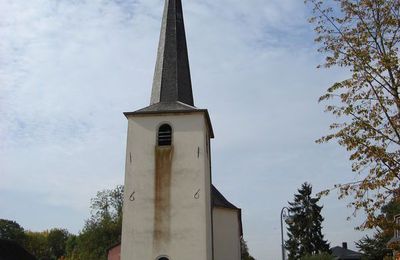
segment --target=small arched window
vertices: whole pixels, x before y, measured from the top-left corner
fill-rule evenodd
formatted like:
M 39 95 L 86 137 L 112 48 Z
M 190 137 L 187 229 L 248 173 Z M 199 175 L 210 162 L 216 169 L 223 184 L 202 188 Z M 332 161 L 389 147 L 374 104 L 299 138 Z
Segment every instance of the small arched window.
M 156 259 L 158 260 L 169 260 L 169 258 L 163 256 L 158 258 Z
M 158 146 L 170 146 L 172 142 L 172 130 L 171 126 L 167 124 L 164 124 L 160 126 L 158 132 Z M 162 259 L 161 259 L 159 260 L 164 260 Z

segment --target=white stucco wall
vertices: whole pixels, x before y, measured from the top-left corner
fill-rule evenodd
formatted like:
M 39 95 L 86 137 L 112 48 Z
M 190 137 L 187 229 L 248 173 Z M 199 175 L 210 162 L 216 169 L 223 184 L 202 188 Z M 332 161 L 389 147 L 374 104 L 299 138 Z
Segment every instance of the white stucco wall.
M 206 142 L 208 131 L 204 113 L 131 116 L 128 120 L 128 135 L 125 180 L 125 190 L 123 214 L 122 247 L 121 260 L 152 260 L 161 255 L 168 256 L 170 260 L 211 260 L 212 254 L 212 240 L 210 202 L 210 175 L 208 155 L 206 151 Z M 170 220 L 169 227 L 170 238 L 155 247 L 153 238 L 154 230 L 155 174 L 155 148 L 158 128 L 163 122 L 171 125 L 173 129 L 173 153 L 170 195 Z M 199 191 L 199 199 L 194 198 L 195 193 Z
M 240 225 L 239 214 L 240 214 L 238 210 L 217 207 L 213 209 L 213 222 L 214 256 L 214 260 L 241 260 L 240 243 Z

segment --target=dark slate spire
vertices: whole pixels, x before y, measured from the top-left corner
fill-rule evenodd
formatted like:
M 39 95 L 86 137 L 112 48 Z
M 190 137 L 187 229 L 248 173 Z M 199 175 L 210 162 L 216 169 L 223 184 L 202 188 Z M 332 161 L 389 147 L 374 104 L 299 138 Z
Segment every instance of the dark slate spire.
M 185 33 L 181 0 L 166 0 L 163 18 L 158 52 L 150 105 L 151 105 L 161 102 L 174 102 L 178 101 L 194 107 L 188 56 Z

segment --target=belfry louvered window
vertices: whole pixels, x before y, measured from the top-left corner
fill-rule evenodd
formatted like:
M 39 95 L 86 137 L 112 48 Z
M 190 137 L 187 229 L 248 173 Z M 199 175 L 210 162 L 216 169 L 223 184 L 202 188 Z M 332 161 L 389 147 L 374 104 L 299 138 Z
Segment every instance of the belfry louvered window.
M 160 126 L 158 132 L 158 146 L 170 146 L 172 142 L 172 130 L 171 126 L 167 124 L 164 124 Z

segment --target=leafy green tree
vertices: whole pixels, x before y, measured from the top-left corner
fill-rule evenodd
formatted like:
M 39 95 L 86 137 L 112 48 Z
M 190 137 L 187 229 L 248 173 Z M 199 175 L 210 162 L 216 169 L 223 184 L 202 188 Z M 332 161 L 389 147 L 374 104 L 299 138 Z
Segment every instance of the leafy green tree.
M 380 208 L 390 200 L 400 185 L 400 84 L 399 48 L 400 44 L 400 1 L 396 0 L 305 0 L 313 7 L 314 15 L 310 18 L 310 22 L 315 24 L 316 37 L 315 41 L 320 45 L 319 52 L 325 55 L 326 59 L 323 66 L 327 68 L 338 67 L 349 72 L 349 76 L 338 82 L 334 83 L 319 100 L 327 103 L 326 111 L 333 114 L 337 120 L 331 124 L 329 134 L 318 141 L 322 142 L 336 141 L 351 153 L 349 158 L 352 162 L 352 169 L 357 175 L 359 181 L 336 185 L 340 192 L 339 198 L 351 196 L 353 201 L 349 204 L 356 210 L 364 210 L 366 214 L 366 222 L 360 228 L 371 228 L 377 225 L 377 214 Z
M 366 236 L 356 243 L 357 248 L 364 254 L 363 260 L 382 260 L 389 255 L 391 255 L 392 251 L 391 250 L 387 248 L 387 243 L 390 239 L 391 237 L 386 236 L 382 233 L 377 233 L 372 237 Z
M 307 255 L 301 258 L 300 260 L 334 260 L 335 258 L 331 255 L 328 253 L 320 253 L 322 254 L 312 255 Z
M 394 236 L 394 230 L 400 228 L 394 221 L 394 216 L 400 214 L 400 202 L 397 196 L 396 197 L 389 202 L 389 203 L 382 207 L 381 213 L 377 217 L 376 233 L 371 237 L 367 235 L 355 244 L 364 255 L 363 259 L 368 260 L 381 260 L 392 254 L 392 250 L 388 248 L 388 243 L 390 239 Z M 394 249 L 399 250 L 398 244 L 390 244 L 390 248 Z
M 51 257 L 47 239 L 49 234 L 48 231 L 40 232 L 36 232 L 28 231 L 24 234 L 26 234 L 26 238 L 25 245 L 27 250 L 33 254 L 36 258 L 40 260 L 49 259 Z
M 255 258 L 250 255 L 248 247 L 246 242 L 242 237 L 241 242 L 241 260 L 255 260 Z
M 21 245 L 23 245 L 25 240 L 25 235 L 24 230 L 17 222 L 9 220 L 1 219 L 0 220 L 0 239 L 12 240 L 15 241 Z
M 66 259 L 71 260 L 79 260 L 78 247 L 78 236 L 74 235 L 70 235 L 67 241 L 66 242 Z
M 55 228 L 50 230 L 47 237 L 47 242 L 49 249 L 50 255 L 52 259 L 58 259 L 62 256 L 65 256 L 66 252 L 66 243 L 70 235 L 68 231 L 65 229 L 59 229 Z
M 67 259 L 104 260 L 107 258 L 107 249 L 114 244 L 120 241 L 120 239 L 122 228 L 122 215 L 123 193 L 123 186 L 118 186 L 112 190 L 104 190 L 97 193 L 96 197 L 92 199 L 91 206 L 91 217 L 87 220 L 83 229 L 77 237 L 73 237 L 67 242 L 68 252 Z
M 329 246 L 322 233 L 322 223 L 324 219 L 321 215 L 322 206 L 318 206 L 319 198 L 311 196 L 312 192 L 312 186 L 305 182 L 298 191 L 298 194 L 295 194 L 293 202 L 289 202 L 290 221 L 288 221 L 288 239 L 285 243 L 285 247 L 289 252 L 289 260 L 296 260 L 307 255 L 314 255 L 330 251 Z
M 15 241 L 19 244 L 25 248 L 39 259 L 52 259 L 56 260 L 65 255 L 65 250 L 66 242 L 69 236 L 68 230 L 62 229 L 52 229 L 49 231 L 38 232 L 26 231 L 17 223 L 15 221 L 0 219 L 0 238 Z

